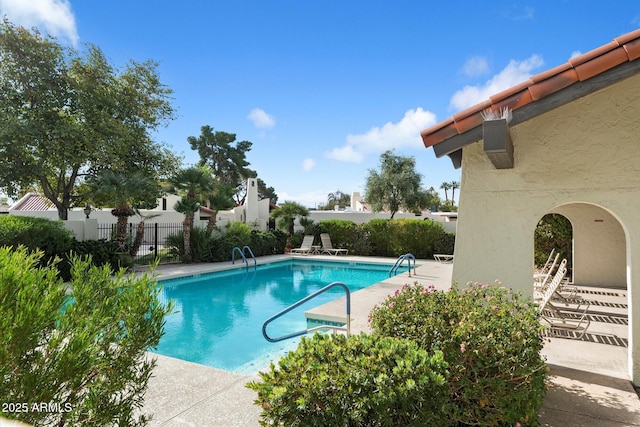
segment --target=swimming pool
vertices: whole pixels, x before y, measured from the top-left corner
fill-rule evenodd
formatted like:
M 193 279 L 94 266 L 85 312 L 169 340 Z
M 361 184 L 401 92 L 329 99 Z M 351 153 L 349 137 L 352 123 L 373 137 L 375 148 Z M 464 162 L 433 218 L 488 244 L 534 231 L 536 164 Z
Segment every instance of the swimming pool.
M 163 287 L 161 298 L 165 300 L 173 299 L 176 313 L 167 316 L 164 334 L 155 353 L 226 370 L 241 373 L 252 373 L 264 368 L 288 351 L 296 347 L 299 338 L 277 343 L 268 343 L 262 335 L 261 329 L 264 321 L 271 316 L 319 289 L 335 281 L 343 282 L 353 292 L 381 281 L 388 277 L 391 264 L 382 264 L 347 262 L 332 262 L 309 260 L 291 260 L 240 269 L 160 281 Z M 334 288 L 321 295 L 273 322 L 267 330 L 272 338 L 307 328 L 304 311 L 345 295 L 341 288 Z

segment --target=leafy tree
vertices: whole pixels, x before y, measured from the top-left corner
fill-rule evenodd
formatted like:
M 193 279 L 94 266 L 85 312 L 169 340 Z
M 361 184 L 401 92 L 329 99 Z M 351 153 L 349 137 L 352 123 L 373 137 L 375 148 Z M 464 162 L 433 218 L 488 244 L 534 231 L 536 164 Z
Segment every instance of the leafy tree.
M 272 204 L 277 204 L 278 197 L 273 187 L 267 187 L 266 183 L 261 179 L 257 177 L 258 191 L 258 196 L 260 200 L 269 199 Z
M 60 219 L 66 219 L 68 209 L 81 198 L 76 189 L 83 177 L 107 168 L 123 172 L 141 171 L 155 177 L 158 170 L 169 171 L 178 164 L 174 155 L 151 139 L 151 132 L 173 117 L 173 109 L 169 101 L 171 90 L 161 83 L 157 73 L 157 64 L 150 61 L 139 63 L 132 61 L 121 71 L 114 69 L 98 47 L 89 44 L 83 56 L 61 45 L 53 38 L 15 26 L 5 19 L 0 26 L 0 189 L 10 196 L 20 195 L 36 185 L 56 207 Z
M 249 167 L 250 163 L 246 159 L 246 155 L 251 149 L 252 145 L 251 141 L 236 141 L 236 134 L 213 130 L 212 126 L 206 125 L 201 127 L 201 134 L 198 138 L 190 135 L 187 139 L 192 149 L 197 151 L 200 157 L 199 166 L 206 166 L 210 168 L 218 183 L 231 188 L 235 190 L 234 198 L 237 205 L 244 204 L 246 193 L 246 179 L 257 177 L 257 173 Z M 274 203 L 278 201 L 273 187 L 267 187 L 263 180 L 258 179 L 258 194 L 261 199 L 268 198 Z
M 429 187 L 431 188 L 424 189 L 423 192 L 425 193 L 426 201 L 426 206 L 431 209 L 439 209 L 439 208 L 442 203 L 440 197 L 434 187 Z
M 236 141 L 236 134 L 219 131 L 214 131 L 210 125 L 201 126 L 201 134 L 199 137 L 189 136 L 187 139 L 190 144 L 192 149 L 197 151 L 200 157 L 199 165 L 209 167 L 219 183 L 235 189 L 250 177 L 255 177 L 255 172 L 248 168 L 249 163 L 246 159 L 246 153 L 251 150 L 252 144 L 250 141 Z
M 183 213 L 185 217 L 183 224 L 184 254 L 183 261 L 187 263 L 192 262 L 191 246 L 191 232 L 193 225 L 195 213 L 199 210 L 202 202 L 211 194 L 214 189 L 214 181 L 209 171 L 202 167 L 191 167 L 180 171 L 169 180 L 171 187 L 170 192 L 183 196 L 176 204 L 174 208 L 177 212 Z
M 371 205 L 373 211 L 390 210 L 392 219 L 400 208 L 410 211 L 417 211 L 427 206 L 426 194 L 421 189 L 421 175 L 415 171 L 415 159 L 411 157 L 400 156 L 394 155 L 394 150 L 388 150 L 380 155 L 380 171 L 369 170 L 365 188 L 366 199 Z
M 96 205 L 101 206 L 113 207 L 111 214 L 117 217 L 116 240 L 120 251 L 125 252 L 125 241 L 127 232 L 128 218 L 134 215 L 136 207 L 143 205 L 147 208 L 156 207 L 157 199 L 161 195 L 160 186 L 156 181 L 141 173 L 126 174 L 105 170 L 87 183 L 92 193 L 91 199 Z
M 335 192 L 329 193 L 327 196 L 327 204 L 321 206 L 321 209 L 326 210 L 333 210 L 335 206 L 340 205 L 350 205 L 351 201 L 351 196 L 342 192 L 339 189 Z
M 145 415 L 138 415 L 156 360 L 148 357 L 147 350 L 156 347 L 163 333 L 165 315 L 172 311 L 171 303 L 165 306 L 160 302 L 157 281 L 150 275 L 125 275 L 123 269 L 114 277 L 110 268 L 93 266 L 90 260 L 74 259 L 70 284 L 63 282 L 54 266 L 38 267 L 40 253 L 30 253 L 24 248 L 13 249 L 0 247 L 0 313 L 0 402 L 23 402 L 28 405 L 44 402 L 57 403 L 59 410 L 39 411 L 30 407 L 21 411 L 5 412 L 3 416 L 37 425 L 144 426 L 148 420 Z M 67 289 L 72 289 L 72 294 L 67 296 Z
M 287 242 L 286 247 L 291 249 L 293 244 L 294 222 L 297 217 L 303 217 L 308 215 L 309 213 L 308 209 L 299 203 L 290 201 L 286 201 L 278 208 L 271 212 L 271 217 L 278 219 L 278 227 L 287 229 Z

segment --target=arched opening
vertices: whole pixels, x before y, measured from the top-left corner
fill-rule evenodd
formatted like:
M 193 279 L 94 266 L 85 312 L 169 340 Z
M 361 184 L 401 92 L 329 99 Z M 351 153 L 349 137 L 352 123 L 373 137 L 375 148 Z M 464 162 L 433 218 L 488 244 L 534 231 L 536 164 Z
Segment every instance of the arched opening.
M 580 354 L 586 371 L 603 372 L 615 366 L 617 371 L 627 371 L 619 368 L 628 363 L 630 350 L 629 345 L 630 330 L 627 267 L 627 245 L 625 232 L 619 220 L 605 208 L 591 203 L 574 202 L 557 206 L 549 210 L 540 220 L 534 232 L 535 266 L 541 266 L 547 259 L 552 248 L 559 253 L 558 264 L 564 257 L 572 268 L 568 271 L 566 285 L 576 291 L 572 296 L 585 302 L 585 317 L 588 322 L 585 335 L 564 331 L 551 334 L 555 339 L 545 347 L 545 352 L 554 353 L 557 349 L 569 345 L 575 350 L 571 353 Z M 562 309 L 570 312 L 572 306 L 556 299 L 556 304 Z M 593 343 L 603 346 L 600 351 L 594 351 Z

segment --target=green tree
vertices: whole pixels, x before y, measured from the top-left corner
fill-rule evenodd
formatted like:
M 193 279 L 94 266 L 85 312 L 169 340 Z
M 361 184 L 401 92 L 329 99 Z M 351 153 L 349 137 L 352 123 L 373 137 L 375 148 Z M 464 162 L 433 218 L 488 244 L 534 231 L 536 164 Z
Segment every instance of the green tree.
M 102 169 L 108 168 L 122 172 L 143 171 L 155 176 L 158 170 L 169 171 L 178 164 L 176 157 L 163 147 L 152 141 L 151 132 L 173 118 L 173 109 L 169 101 L 171 91 L 160 82 L 157 72 L 157 64 L 150 61 L 139 63 L 131 61 L 121 72 L 110 65 L 102 51 L 96 46 L 88 45 L 84 56 L 61 45 L 53 38 L 15 26 L 5 19 L 0 26 L 0 154 L 0 189 L 10 196 L 19 195 L 36 186 L 57 207 L 59 219 L 67 219 L 67 210 L 82 198 L 76 190 L 84 176 L 95 174 Z
M 454 205 L 455 203 L 455 191 L 460 188 L 460 183 L 457 181 L 451 181 L 449 184 L 452 191 L 452 196 L 451 200 Z
M 322 206 L 321 209 L 326 210 L 333 210 L 335 206 L 340 205 L 351 205 L 351 197 L 347 194 L 344 193 L 339 190 L 335 192 L 329 193 L 327 196 L 327 204 Z
M 443 182 L 440 187 L 440 189 L 444 190 L 445 194 L 445 202 L 449 201 L 448 196 L 448 189 L 449 191 L 452 187 L 451 188 L 451 183 L 447 182 Z
M 278 196 L 275 191 L 274 187 L 267 187 L 266 183 L 261 179 L 257 177 L 258 191 L 258 196 L 260 200 L 269 199 L 271 203 L 276 204 L 278 200 Z
M 251 149 L 252 145 L 251 141 L 236 141 L 236 134 L 213 130 L 212 126 L 206 125 L 201 127 L 201 133 L 199 137 L 189 136 L 187 139 L 192 149 L 197 151 L 200 157 L 199 165 L 209 167 L 216 179 L 217 183 L 234 189 L 235 204 L 240 205 L 244 204 L 246 193 L 246 182 L 248 178 L 257 178 L 257 173 L 249 167 L 250 163 L 246 159 L 246 155 Z M 258 179 L 258 194 L 261 199 L 268 198 L 274 203 L 278 201 L 273 187 L 267 187 L 263 180 Z
M 233 208 L 235 204 L 233 197 L 234 190 L 229 186 L 217 183 L 207 197 L 206 200 L 207 207 L 212 210 L 207 226 L 207 231 L 212 232 L 216 225 L 217 213 L 221 210 L 225 210 Z
M 184 252 L 183 261 L 187 263 L 192 262 L 191 246 L 191 233 L 193 226 L 195 213 L 198 211 L 203 201 L 207 199 L 214 189 L 214 181 L 209 171 L 203 167 L 191 167 L 180 171 L 169 180 L 171 186 L 170 192 L 183 196 L 176 204 L 174 208 L 177 212 L 183 213 L 185 217 L 183 224 Z
M 286 247 L 290 249 L 292 248 L 294 229 L 294 222 L 297 217 L 303 217 L 308 215 L 309 213 L 308 209 L 299 203 L 290 201 L 286 201 L 278 208 L 271 212 L 271 217 L 278 219 L 278 226 L 287 230 L 287 240 Z
M 153 276 L 146 274 L 142 276 L 126 275 L 122 269 L 114 277 L 109 267 L 93 267 L 90 260 L 74 260 L 70 284 L 63 282 L 54 266 L 37 267 L 41 253 L 29 252 L 24 248 L 13 249 L 0 247 L 0 313 L 0 403 L 23 402 L 29 405 L 40 402 L 58 404 L 58 411 L 36 411 L 30 406 L 26 411 L 3 412 L 3 416 L 37 425 L 142 426 L 148 421 L 146 415 L 137 415 L 142 407 L 144 394 L 156 363 L 155 359 L 148 357 L 147 350 L 156 347 L 163 333 L 165 315 L 172 311 L 171 304 L 164 306 L 159 299 L 160 290 Z M 67 288 L 73 292 L 67 295 Z
M 251 150 L 252 144 L 250 141 L 236 141 L 236 134 L 219 131 L 214 131 L 210 125 L 201 126 L 201 134 L 199 137 L 189 136 L 187 139 L 192 149 L 197 151 L 200 157 L 199 165 L 209 167 L 219 183 L 235 189 L 250 177 L 255 177 L 255 172 L 248 167 L 249 163 L 246 159 L 246 153 Z
M 415 171 L 415 159 L 411 157 L 400 156 L 394 155 L 394 150 L 388 150 L 380 155 L 380 171 L 369 170 L 365 188 L 366 201 L 372 206 L 373 211 L 389 210 L 392 218 L 399 209 L 403 208 L 408 211 L 419 211 L 427 206 L 426 194 L 421 189 L 421 175 Z
M 157 198 L 161 196 L 160 186 L 156 181 L 141 173 L 126 174 L 105 170 L 87 182 L 92 195 L 91 201 L 98 206 L 113 207 L 111 213 L 117 218 L 116 239 L 120 251 L 125 252 L 128 218 L 135 214 L 135 208 L 142 206 L 149 209 L 156 206 Z

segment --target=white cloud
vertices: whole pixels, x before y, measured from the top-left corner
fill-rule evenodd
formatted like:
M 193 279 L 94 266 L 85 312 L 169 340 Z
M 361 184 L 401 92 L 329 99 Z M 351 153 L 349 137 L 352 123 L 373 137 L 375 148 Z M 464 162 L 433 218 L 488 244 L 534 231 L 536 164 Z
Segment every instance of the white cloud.
M 466 61 L 462 69 L 462 74 L 469 76 L 477 76 L 485 74 L 489 72 L 489 65 L 487 59 L 483 57 L 479 56 L 475 56 Z
M 420 136 L 420 131 L 436 122 L 434 114 L 421 108 L 408 110 L 400 121 L 396 123 L 388 122 L 381 127 L 374 127 L 364 134 L 349 134 L 346 138 L 346 146 L 336 148 L 324 154 L 328 158 L 345 162 L 359 163 L 363 161 L 366 154 L 383 152 L 389 149 L 400 148 L 413 148 L 418 149 L 422 147 L 422 142 Z
M 459 111 L 486 100 L 491 96 L 504 90 L 523 82 L 532 75 L 532 71 L 542 66 L 544 62 L 541 56 L 537 55 L 533 55 L 524 61 L 511 60 L 505 69 L 481 86 L 466 86 L 454 94 L 449 105 L 454 109 Z
M 79 38 L 74 17 L 69 0 L 0 0 L 0 14 L 7 17 L 12 23 L 28 28 L 36 27 L 43 33 L 47 33 L 55 37 L 68 39 L 73 45 L 77 44 Z
M 315 167 L 316 163 L 314 159 L 310 158 L 305 158 L 302 163 L 302 167 L 304 171 L 309 171 Z
M 583 54 L 582 53 L 581 51 L 573 51 L 571 54 L 569 59 L 572 59 Z
M 269 129 L 274 127 L 276 122 L 274 118 L 268 114 L 264 110 L 257 108 L 252 109 L 247 118 L 253 122 L 254 126 L 264 129 Z

